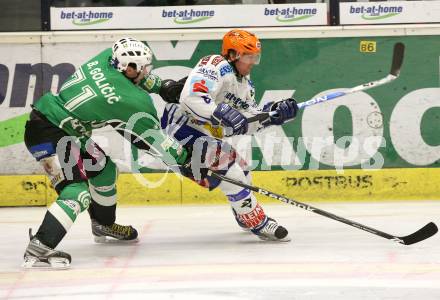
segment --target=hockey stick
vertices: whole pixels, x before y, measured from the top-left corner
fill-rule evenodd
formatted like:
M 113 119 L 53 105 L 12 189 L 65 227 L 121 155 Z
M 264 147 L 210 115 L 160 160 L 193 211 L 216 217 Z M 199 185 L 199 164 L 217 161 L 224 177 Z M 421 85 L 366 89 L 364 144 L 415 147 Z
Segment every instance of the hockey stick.
M 316 213 L 323 216 L 346 224 L 368 232 L 405 245 L 410 245 L 424 240 L 432 236 L 437 233 L 438 229 L 435 223 L 431 222 L 415 232 L 409 235 L 401 237 L 395 236 L 350 220 L 344 218 L 298 201 L 287 198 L 264 189 L 246 184 L 232 179 L 210 170 L 208 172 L 208 176 L 213 176 L 220 180 L 222 180 L 230 183 L 250 190 L 262 195 L 279 200 L 282 202 Z
M 398 42 L 394 46 L 392 62 L 390 73 L 385 77 L 381 79 L 362 84 L 349 89 L 345 91 L 339 91 L 335 92 L 319 97 L 313 98 L 309 100 L 304 102 L 298 103 L 298 108 L 301 109 L 313 105 L 320 103 L 325 102 L 350 94 L 380 86 L 391 82 L 399 76 L 401 67 L 403 63 L 404 53 L 404 49 L 405 47 L 403 43 Z M 247 119 L 249 123 L 266 120 L 267 118 L 276 114 L 273 110 L 272 112 L 258 114 Z

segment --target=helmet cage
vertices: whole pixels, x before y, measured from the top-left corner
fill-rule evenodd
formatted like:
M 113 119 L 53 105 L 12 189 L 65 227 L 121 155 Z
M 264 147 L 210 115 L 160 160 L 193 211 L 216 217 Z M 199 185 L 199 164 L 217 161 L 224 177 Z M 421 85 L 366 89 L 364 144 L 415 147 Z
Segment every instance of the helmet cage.
M 146 66 L 151 65 L 153 55 L 149 47 L 140 41 L 132 38 L 122 38 L 114 43 L 112 50 L 112 63 L 115 68 L 120 72 L 125 71 L 130 64 L 133 64 L 138 72 L 142 72 Z

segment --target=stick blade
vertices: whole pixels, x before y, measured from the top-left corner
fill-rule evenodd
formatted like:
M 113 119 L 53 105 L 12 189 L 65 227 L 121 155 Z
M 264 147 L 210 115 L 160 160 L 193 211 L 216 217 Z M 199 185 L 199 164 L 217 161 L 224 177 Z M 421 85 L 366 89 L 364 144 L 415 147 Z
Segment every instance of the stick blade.
M 403 43 L 399 42 L 394 45 L 394 46 L 392 62 L 391 71 L 390 69 L 390 74 L 395 76 L 399 76 L 400 70 L 402 66 L 403 62 L 404 54 L 405 47 Z
M 424 240 L 434 235 L 438 232 L 438 228 L 435 223 L 431 222 L 430 222 L 423 227 L 417 231 L 409 235 L 404 237 L 400 237 L 399 239 L 403 241 L 403 244 L 408 245 L 410 245 Z

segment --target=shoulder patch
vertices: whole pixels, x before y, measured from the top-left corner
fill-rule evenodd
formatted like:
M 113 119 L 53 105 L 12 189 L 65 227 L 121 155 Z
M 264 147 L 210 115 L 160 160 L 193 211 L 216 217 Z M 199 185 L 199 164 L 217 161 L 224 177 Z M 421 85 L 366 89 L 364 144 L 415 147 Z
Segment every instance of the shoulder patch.
M 223 76 L 229 73 L 233 73 L 233 69 L 231 65 L 227 64 L 227 65 L 222 66 L 219 71 L 220 72 L 220 76 Z
M 160 87 L 161 85 L 161 79 L 157 76 L 150 74 L 145 78 L 145 86 L 149 92 L 153 91 L 155 87 Z
M 210 59 L 212 55 L 208 55 L 210 56 L 206 56 L 202 58 L 199 64 L 199 66 L 202 66 L 207 64 Z
M 212 65 L 216 66 L 225 59 L 223 58 L 225 57 L 223 57 L 219 55 L 215 56 L 211 62 Z

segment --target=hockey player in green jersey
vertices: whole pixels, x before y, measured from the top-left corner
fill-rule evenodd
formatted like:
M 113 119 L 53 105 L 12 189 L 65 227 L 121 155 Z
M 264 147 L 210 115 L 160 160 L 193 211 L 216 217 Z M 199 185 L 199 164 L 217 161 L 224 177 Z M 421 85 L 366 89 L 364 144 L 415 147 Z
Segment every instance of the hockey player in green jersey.
M 137 240 L 137 231 L 131 226 L 123 226 L 115 223 L 117 169 L 115 164 L 96 143 L 90 139 L 92 129 L 110 125 L 114 127 L 127 138 L 149 150 L 153 155 L 157 156 L 170 166 L 182 165 L 189 156 L 187 150 L 161 131 L 156 112 L 148 92 L 164 93 L 158 84 L 143 77 L 152 61 L 152 54 L 149 48 L 140 41 L 130 38 L 124 38 L 117 41 L 112 48 L 107 49 L 84 64 L 62 85 L 58 95 L 47 93 L 34 105 L 25 129 L 25 144 L 36 160 L 42 165 L 58 195 L 57 199 L 48 209 L 41 225 L 34 237 L 29 230 L 30 240 L 25 252 L 23 267 L 30 268 L 39 266 L 57 268 L 68 268 L 72 259 L 69 254 L 55 249 L 67 232 L 80 212 L 88 210 L 92 219 L 92 231 L 96 241 L 105 241 L 106 237 L 130 241 Z

